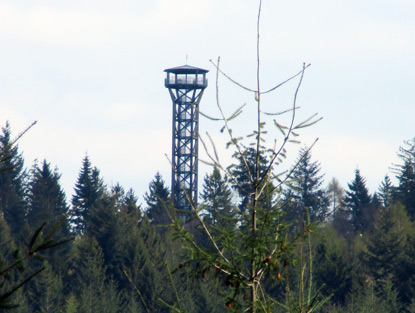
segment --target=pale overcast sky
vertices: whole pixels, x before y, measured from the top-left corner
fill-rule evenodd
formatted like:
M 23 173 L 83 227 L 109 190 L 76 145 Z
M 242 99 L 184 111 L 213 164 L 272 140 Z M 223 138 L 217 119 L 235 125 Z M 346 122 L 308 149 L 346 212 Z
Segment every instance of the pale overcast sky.
M 35 120 L 39 122 L 18 144 L 29 168 L 35 158 L 46 159 L 60 170 L 62 183 L 70 200 L 85 152 L 100 170 L 106 184 L 119 182 L 127 189 L 132 187 L 141 198 L 158 170 L 170 185 L 170 168 L 164 153 L 171 154 L 171 100 L 164 86 L 164 69 L 185 64 L 188 54 L 188 64 L 210 70 L 208 87 L 201 102 L 201 110 L 217 116 L 215 97 L 215 69 L 209 61 L 220 56 L 222 69 L 243 84 L 255 89 L 257 2 L 252 0 L 194 0 L 22 1 L 2 0 L 0 6 L 0 125 L 4 126 L 8 119 L 15 135 Z M 300 120 L 316 112 L 325 118 L 317 125 L 302 132 L 300 139 L 310 145 L 316 137 L 320 138 L 312 153 L 314 160 L 320 160 L 326 183 L 333 177 L 338 178 L 344 188 L 353 178 L 355 169 L 359 167 L 372 193 L 376 190 L 392 163 L 397 162 L 396 152 L 403 141 L 415 137 L 414 71 L 415 67 L 415 2 L 411 0 L 347 0 L 340 1 L 318 0 L 263 0 L 261 40 L 262 87 L 266 89 L 284 80 L 301 69 L 303 62 L 313 64 L 306 72 L 298 100 Z M 256 105 L 253 97 L 220 77 L 220 91 L 223 108 L 229 113 L 242 104 L 247 103 L 247 112 L 236 126 L 243 136 L 253 130 L 255 121 L 250 119 L 249 109 Z M 295 84 L 290 85 L 262 99 L 268 112 L 290 108 Z M 220 125 L 201 119 L 201 132 L 209 131 L 220 146 L 225 140 L 219 133 Z M 294 146 L 289 150 L 289 158 L 296 159 L 298 147 Z M 223 161 L 229 160 L 228 151 L 220 149 Z M 202 166 L 200 176 L 204 175 L 206 168 Z

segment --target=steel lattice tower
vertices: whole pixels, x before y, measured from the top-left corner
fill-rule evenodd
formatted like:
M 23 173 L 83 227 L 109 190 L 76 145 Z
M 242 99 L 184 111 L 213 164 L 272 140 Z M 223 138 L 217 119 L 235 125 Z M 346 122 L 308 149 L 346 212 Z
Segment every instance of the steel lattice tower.
M 168 88 L 173 104 L 172 146 L 172 183 L 171 185 L 173 202 L 176 208 L 181 210 L 188 211 L 192 209 L 186 195 L 190 198 L 194 205 L 197 205 L 198 191 L 198 140 L 199 118 L 199 104 L 205 88 L 207 87 L 207 81 L 206 74 L 208 70 L 194 67 L 187 65 L 166 69 L 167 76 L 165 80 L 165 87 Z

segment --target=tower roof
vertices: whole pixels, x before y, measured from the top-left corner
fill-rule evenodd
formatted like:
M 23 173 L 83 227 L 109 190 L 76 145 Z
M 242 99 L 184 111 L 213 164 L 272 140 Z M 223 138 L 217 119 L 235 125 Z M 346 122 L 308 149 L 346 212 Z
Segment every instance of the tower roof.
M 203 74 L 209 72 L 209 71 L 204 69 L 195 67 L 188 65 L 184 65 L 182 66 L 166 69 L 164 70 L 165 72 L 177 74 Z

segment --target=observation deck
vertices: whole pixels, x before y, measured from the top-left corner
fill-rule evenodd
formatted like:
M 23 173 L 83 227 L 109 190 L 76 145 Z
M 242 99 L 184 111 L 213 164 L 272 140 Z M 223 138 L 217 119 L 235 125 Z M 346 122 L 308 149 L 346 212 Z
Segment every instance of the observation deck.
M 207 87 L 208 83 L 206 76 L 207 70 L 187 65 L 181 66 L 164 70 L 167 74 L 165 81 L 165 88 L 182 89 L 204 89 Z

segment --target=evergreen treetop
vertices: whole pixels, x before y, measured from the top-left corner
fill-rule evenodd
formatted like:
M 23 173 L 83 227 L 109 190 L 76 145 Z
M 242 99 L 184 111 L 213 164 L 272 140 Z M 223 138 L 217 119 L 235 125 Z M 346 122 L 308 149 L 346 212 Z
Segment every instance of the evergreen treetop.
M 27 207 L 25 201 L 25 183 L 27 175 L 24 166 L 24 161 L 21 153 L 19 153 L 18 146 L 11 138 L 11 129 L 9 123 L 7 122 L 5 127 L 2 127 L 2 132 L 0 135 L 1 166 L 0 171 L 0 211 L 11 229 L 12 236 L 17 240 L 21 230 L 26 220 Z
M 105 190 L 105 187 L 102 179 L 100 176 L 100 171 L 95 167 L 92 166 L 87 154 L 83 160 L 82 167 L 79 174 L 77 182 L 74 189 L 75 193 L 72 198 L 72 205 L 76 208 L 71 217 L 71 222 L 74 232 L 80 234 L 85 231 L 86 221 L 87 220 L 90 208 L 98 203 L 97 202 L 102 196 Z
M 56 169 L 52 170 L 49 163 L 45 160 L 40 165 L 36 163 L 31 170 L 31 176 L 29 185 L 28 206 L 28 212 L 27 216 L 28 222 L 32 229 L 34 230 L 41 226 L 46 221 L 50 224 L 54 224 L 67 213 L 68 209 L 66 202 L 66 198 L 59 181 L 61 176 Z M 61 229 L 61 230 L 65 236 L 69 235 L 69 226 L 65 223 Z
M 320 174 L 321 170 L 320 162 L 311 160 L 311 151 L 307 148 L 302 148 L 299 153 L 299 156 L 292 171 L 292 184 L 288 190 L 286 190 L 286 197 L 293 199 L 289 215 L 291 220 L 298 220 L 302 221 L 307 219 L 304 210 L 306 210 L 309 214 L 312 222 L 319 221 L 323 221 L 327 218 L 329 211 L 329 205 L 330 201 L 328 196 L 322 187 L 323 183 L 324 174 Z
M 345 191 L 344 201 L 346 206 L 346 209 L 348 213 L 355 233 L 363 233 L 368 227 L 368 222 L 366 214 L 369 209 L 369 207 L 371 200 L 368 189 L 367 189 L 365 180 L 361 174 L 359 169 L 355 169 L 355 176 L 352 182 L 348 184 L 348 190 Z

